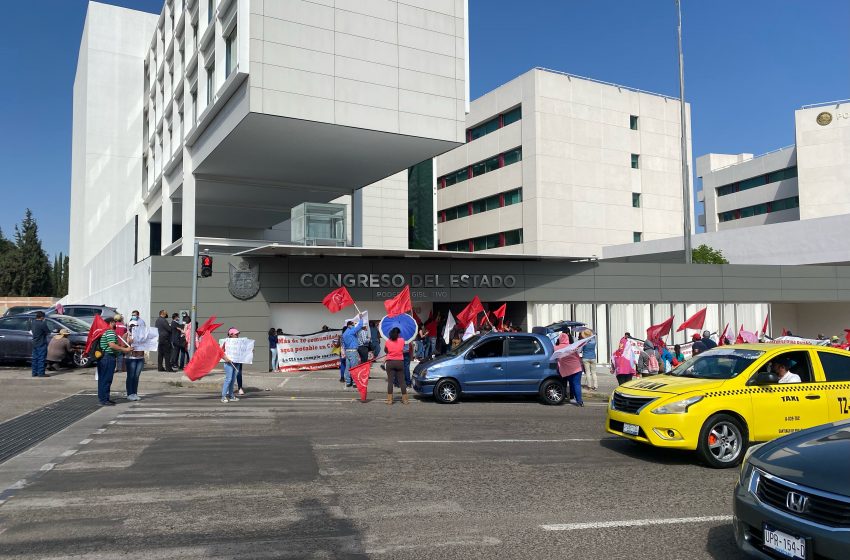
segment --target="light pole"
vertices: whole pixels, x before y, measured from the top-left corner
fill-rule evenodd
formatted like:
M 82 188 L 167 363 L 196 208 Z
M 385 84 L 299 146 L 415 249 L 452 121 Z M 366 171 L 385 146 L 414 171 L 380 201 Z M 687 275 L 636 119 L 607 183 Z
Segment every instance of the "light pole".
M 195 348 L 197 317 L 197 297 L 198 275 L 199 249 L 199 243 L 196 239 L 194 243 L 192 274 L 192 298 L 190 316 L 190 330 L 191 336 L 189 341 L 189 354 L 190 358 L 194 356 Z
M 690 182 L 690 176 L 688 168 L 687 129 L 684 80 L 684 62 L 682 42 L 682 17 L 680 0 L 675 0 L 678 18 L 678 50 L 679 72 L 680 100 L 681 146 L 683 203 L 683 239 L 686 264 L 692 264 L 691 216 L 690 201 L 691 197 Z

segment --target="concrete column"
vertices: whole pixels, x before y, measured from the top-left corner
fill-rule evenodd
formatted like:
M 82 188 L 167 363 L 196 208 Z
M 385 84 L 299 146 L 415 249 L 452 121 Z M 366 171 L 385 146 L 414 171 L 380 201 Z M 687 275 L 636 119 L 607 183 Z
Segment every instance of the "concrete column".
M 364 238 L 363 233 L 363 206 L 364 202 L 363 197 L 363 188 L 353 191 L 351 198 L 352 203 L 351 212 L 351 218 L 352 222 L 351 226 L 352 232 L 352 245 L 358 247 L 362 247 Z
M 182 215 L 182 246 L 180 254 L 184 256 L 189 256 L 193 255 L 196 229 L 196 220 L 195 216 L 196 210 L 196 181 L 193 171 L 194 167 L 190 150 L 184 147 L 183 160 Z
M 163 172 L 161 191 L 162 202 L 161 223 L 161 247 L 164 251 L 174 240 L 172 238 L 173 211 L 173 204 L 170 195 L 171 186 Z

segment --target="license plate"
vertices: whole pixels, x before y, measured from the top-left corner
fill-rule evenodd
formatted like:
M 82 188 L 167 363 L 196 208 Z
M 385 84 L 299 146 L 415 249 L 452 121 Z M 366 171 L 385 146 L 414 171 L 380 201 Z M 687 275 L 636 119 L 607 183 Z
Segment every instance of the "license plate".
M 634 424 L 624 423 L 623 428 L 624 433 L 637 436 L 640 431 L 640 427 Z
M 792 536 L 767 525 L 763 525 L 764 537 L 764 546 L 789 558 L 806 559 L 806 544 L 805 539 Z

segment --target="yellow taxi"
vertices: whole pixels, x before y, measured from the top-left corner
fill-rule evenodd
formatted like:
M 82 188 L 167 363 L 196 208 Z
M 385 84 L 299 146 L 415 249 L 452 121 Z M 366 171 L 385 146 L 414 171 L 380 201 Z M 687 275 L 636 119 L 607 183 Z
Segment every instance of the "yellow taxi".
M 850 418 L 850 352 L 823 346 L 776 344 L 744 344 L 715 348 L 688 360 L 667 374 L 644 377 L 621 385 L 613 393 L 608 404 L 606 430 L 613 434 L 658 447 L 695 450 L 708 465 L 717 468 L 731 467 L 739 463 L 749 443 L 766 441 L 819 424 Z M 783 381 L 779 383 L 779 374 L 791 373 Z

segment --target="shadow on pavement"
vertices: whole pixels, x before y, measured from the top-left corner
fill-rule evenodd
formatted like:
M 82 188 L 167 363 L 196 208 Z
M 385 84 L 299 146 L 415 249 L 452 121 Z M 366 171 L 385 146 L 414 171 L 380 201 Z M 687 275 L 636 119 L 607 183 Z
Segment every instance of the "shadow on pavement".
M 664 465 L 689 465 L 702 466 L 697 457 L 693 452 L 679 450 L 658 448 L 619 437 L 601 439 L 599 445 L 604 448 L 627 457 L 641 461 Z
M 735 540 L 733 528 L 730 522 L 713 528 L 708 531 L 706 547 L 706 551 L 714 560 L 731 560 L 748 558 L 748 556 L 738 549 Z

